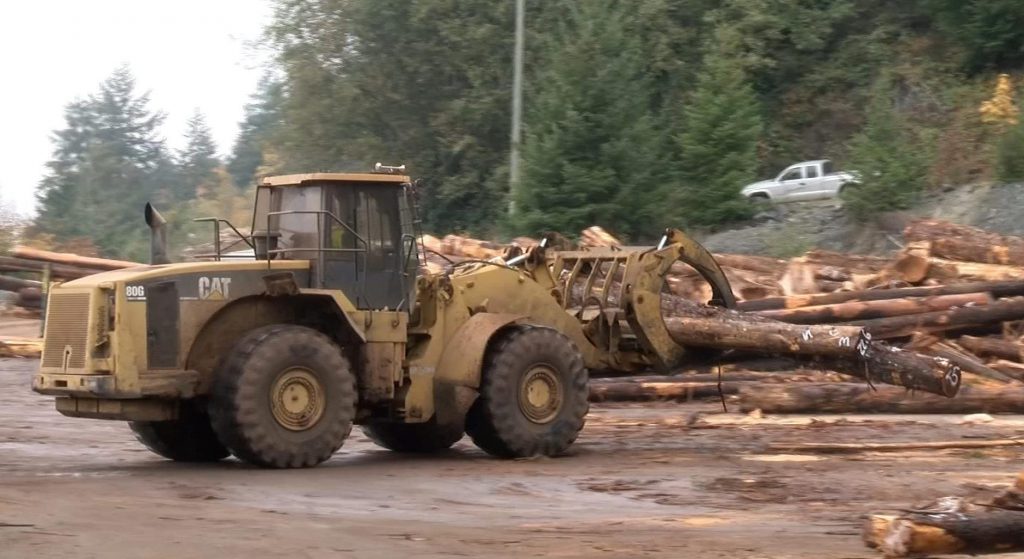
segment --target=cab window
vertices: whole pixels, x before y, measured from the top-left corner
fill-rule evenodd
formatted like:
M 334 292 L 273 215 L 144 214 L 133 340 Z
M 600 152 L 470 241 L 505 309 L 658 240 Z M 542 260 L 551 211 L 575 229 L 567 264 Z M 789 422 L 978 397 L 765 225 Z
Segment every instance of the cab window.
M 781 180 L 783 181 L 798 180 L 802 178 L 801 168 L 796 168 L 788 171 L 784 174 Z

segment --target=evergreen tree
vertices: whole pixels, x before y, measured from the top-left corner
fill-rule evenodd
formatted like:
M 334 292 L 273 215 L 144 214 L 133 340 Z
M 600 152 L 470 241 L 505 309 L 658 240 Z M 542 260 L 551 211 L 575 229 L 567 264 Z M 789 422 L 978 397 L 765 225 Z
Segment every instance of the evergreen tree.
M 912 134 L 903 115 L 896 110 L 893 100 L 893 88 L 888 79 L 882 79 L 874 88 L 874 96 L 868 111 L 866 124 L 862 132 L 856 135 L 851 142 L 851 166 L 860 174 L 861 184 L 844 189 L 844 198 L 848 209 L 855 217 L 865 220 L 881 212 L 910 208 L 926 185 L 929 158 L 924 145 Z
M 257 91 L 246 105 L 243 120 L 240 124 L 240 130 L 235 142 L 228 165 L 228 169 L 235 183 L 240 186 L 253 184 L 256 178 L 257 170 L 264 162 L 264 153 L 269 148 L 272 136 L 280 123 L 280 113 L 283 96 L 283 85 L 268 75 L 263 78 L 258 85 Z
M 666 190 L 669 161 L 664 133 L 658 126 L 659 118 L 651 96 L 652 88 L 641 37 L 630 26 L 631 2 L 582 3 L 562 21 L 557 39 L 550 44 L 550 56 L 545 62 L 546 71 L 538 75 L 529 106 L 517 224 L 519 231 L 535 234 L 543 230 L 557 230 L 572 233 L 597 223 L 634 238 L 657 235 Z
M 180 178 L 175 190 L 177 201 L 184 201 L 193 199 L 203 192 L 214 179 L 214 172 L 221 164 L 216 154 L 216 146 L 212 138 L 212 134 L 203 114 L 197 109 L 191 118 L 187 121 L 185 137 L 186 145 L 178 154 L 177 160 Z
M 683 190 L 673 197 L 686 223 L 705 226 L 748 217 L 751 212 L 751 205 L 740 197 L 740 188 L 756 179 L 758 143 L 763 127 L 759 104 L 741 66 L 736 60 L 727 58 L 716 48 L 712 48 L 705 58 L 704 67 L 697 79 L 697 87 L 684 111 L 683 125 L 684 131 L 679 137 Z
M 55 132 L 53 157 L 37 192 L 38 212 L 32 231 L 49 233 L 60 243 L 83 237 L 92 239 L 105 255 L 123 258 L 145 258 L 148 234 L 141 220 L 143 204 L 156 195 L 167 194 L 174 177 L 173 167 L 162 139 L 156 134 L 164 116 L 148 109 L 148 94 L 137 94 L 131 71 L 122 66 L 101 85 L 98 93 L 68 105 L 65 112 L 66 128 Z
M 1024 4 L 1017 0 L 924 0 L 924 4 L 937 22 L 941 30 L 955 38 L 964 48 L 964 63 L 968 69 L 975 71 L 991 68 L 1000 69 L 1018 68 L 1024 61 Z
M 1024 122 L 1018 122 L 1007 130 L 999 141 L 997 147 L 996 175 L 1002 182 L 1019 182 L 1024 181 Z

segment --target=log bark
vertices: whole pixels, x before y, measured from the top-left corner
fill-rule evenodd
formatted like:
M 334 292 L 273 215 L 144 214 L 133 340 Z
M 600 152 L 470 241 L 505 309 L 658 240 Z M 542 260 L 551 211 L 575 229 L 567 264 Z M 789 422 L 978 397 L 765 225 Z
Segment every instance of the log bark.
M 1019 381 L 1024 382 L 1024 364 L 1006 360 L 999 359 L 989 364 L 991 367 L 996 370 Z
M 958 260 L 1024 266 L 1024 238 L 995 234 L 980 229 L 939 220 L 921 220 L 913 222 L 904 229 L 904 237 L 909 241 L 929 241 L 931 246 L 930 250 L 933 255 L 954 260 Z
M 722 382 L 720 392 L 718 382 L 590 382 L 589 400 L 593 402 L 638 401 L 687 401 L 700 398 L 717 397 L 721 394 L 729 395 L 738 393 L 741 386 L 750 382 Z
M 1024 319 L 1024 297 L 996 301 L 990 304 L 902 316 L 853 321 L 845 324 L 861 327 L 875 338 L 884 339 L 903 337 L 922 332 L 938 332 L 967 327 Z
M 900 515 L 870 515 L 865 523 L 861 536 L 867 546 L 879 549 L 889 557 L 923 557 L 941 554 L 965 554 L 976 555 L 1024 551 L 1024 474 L 1019 474 L 1013 486 L 986 502 L 969 501 L 962 497 L 943 497 L 924 506 L 905 511 Z M 992 447 L 1003 441 L 1010 445 L 1020 440 L 974 442 L 979 443 L 989 442 Z
M 806 262 L 820 266 L 831 266 L 845 269 L 853 273 L 877 273 L 890 264 L 890 259 L 884 257 L 850 254 L 819 250 L 813 250 L 806 253 L 802 258 Z
M 961 375 L 959 368 L 945 359 L 925 357 L 874 342 L 858 328 L 831 325 L 825 326 L 791 325 L 762 318 L 744 317 L 739 313 L 722 309 L 704 308 L 705 317 L 679 318 L 666 319 L 665 323 L 670 336 L 681 346 L 742 350 L 760 353 L 792 354 L 813 357 L 821 368 L 881 383 L 892 384 L 947 396 L 955 395 L 960 385 Z
M 957 341 L 958 344 L 979 357 L 992 357 L 1022 363 L 1022 345 L 1001 338 L 991 337 L 960 336 Z
M 964 449 L 999 448 L 1005 447 L 1024 446 L 1024 439 L 997 439 L 995 440 L 966 440 L 944 441 L 920 441 L 889 443 L 816 443 L 812 442 L 794 443 L 775 443 L 768 446 L 768 451 L 779 452 L 808 452 L 831 453 L 881 452 L 890 451 Z
M 724 268 L 730 268 L 753 271 L 764 274 L 773 275 L 780 275 L 785 272 L 787 264 L 785 260 L 779 260 L 767 257 L 735 254 L 714 254 L 715 260 Z
M 922 353 L 946 359 L 958 366 L 962 371 L 976 375 L 985 378 L 1002 382 L 1011 382 L 1016 380 L 1014 376 L 1007 375 L 986 365 L 972 356 L 963 353 L 945 344 L 939 344 L 926 349 L 918 350 Z
M 851 301 L 871 301 L 915 297 L 925 297 L 986 292 L 997 298 L 1003 297 L 1024 296 L 1024 281 L 1012 281 L 962 283 L 950 285 L 854 291 L 824 294 L 783 297 L 773 297 L 756 300 L 739 302 L 737 309 L 747 312 L 797 308 L 811 306 L 836 304 Z
M 743 387 L 739 393 L 740 411 L 747 412 L 759 409 L 766 413 L 815 414 L 881 413 L 904 414 L 923 414 L 1024 413 L 1024 387 L 1015 385 L 989 386 L 962 386 L 956 398 L 945 398 L 931 394 L 915 393 L 897 387 L 885 386 L 871 387 L 864 383 L 797 383 L 775 384 L 761 383 L 755 386 Z
M 81 256 L 69 253 L 60 253 L 25 247 L 15 247 L 12 252 L 12 256 L 25 259 L 99 270 L 114 270 L 145 265 L 140 263 L 133 262 Z
M 950 281 L 954 280 L 963 281 L 967 280 L 974 281 L 999 281 L 1019 279 L 1024 279 L 1024 267 L 1007 265 L 955 261 L 933 257 L 928 259 L 928 277 L 939 280 Z
M 756 316 L 745 316 L 741 313 L 719 309 L 703 308 L 704 316 L 694 316 L 667 318 L 665 323 L 669 333 L 676 342 L 685 347 L 703 347 L 717 349 L 731 349 L 772 354 L 825 355 L 845 356 L 856 352 L 855 346 L 861 338 L 862 329 L 854 326 L 793 325 Z
M 37 288 L 41 287 L 41 282 L 0 275 L 0 290 L 17 292 L 22 289 L 32 287 Z
M 879 318 L 931 312 L 970 305 L 981 305 L 990 303 L 992 299 L 988 292 L 954 295 L 942 295 L 933 297 L 892 299 L 873 301 L 854 301 L 829 305 L 812 306 L 789 309 L 762 311 L 757 314 L 784 322 L 796 324 L 821 324 L 863 319 Z

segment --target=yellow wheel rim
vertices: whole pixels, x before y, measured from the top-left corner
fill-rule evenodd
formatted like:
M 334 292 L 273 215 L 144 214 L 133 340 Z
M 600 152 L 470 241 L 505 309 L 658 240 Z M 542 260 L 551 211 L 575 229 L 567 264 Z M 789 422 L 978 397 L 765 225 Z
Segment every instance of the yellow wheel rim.
M 286 370 L 278 376 L 271 389 L 271 407 L 273 416 L 277 423 L 288 430 L 297 431 L 302 431 L 310 428 L 317 423 L 323 414 L 326 404 L 326 395 L 322 385 L 313 373 L 307 369 L 297 367 Z
M 524 415 L 533 423 L 542 424 L 548 423 L 555 419 L 562 407 L 563 395 L 561 384 L 554 369 L 546 365 L 537 365 L 529 370 L 524 376 L 520 384 L 519 397 L 519 406 Z

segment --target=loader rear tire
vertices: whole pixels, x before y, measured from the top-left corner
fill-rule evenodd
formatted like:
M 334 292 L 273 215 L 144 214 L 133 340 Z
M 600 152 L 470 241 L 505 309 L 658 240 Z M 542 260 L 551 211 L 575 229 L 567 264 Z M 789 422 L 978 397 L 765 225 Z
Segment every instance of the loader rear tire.
M 576 439 L 584 424 L 588 409 L 588 375 L 580 351 L 570 339 L 556 330 L 547 327 L 517 326 L 504 331 L 491 345 L 485 358 L 479 396 L 467 415 L 467 432 L 478 447 L 492 455 L 505 458 L 529 457 L 538 455 L 555 456 L 564 453 Z
M 182 402 L 179 419 L 170 421 L 129 421 L 129 426 L 138 440 L 152 452 L 167 459 L 183 462 L 213 462 L 221 460 L 229 456 L 230 452 L 218 439 L 211 426 L 210 419 L 202 406 L 197 405 L 192 401 Z
M 296 325 L 272 325 L 255 330 L 241 338 L 222 362 L 215 375 L 211 391 L 210 408 L 213 429 L 223 444 L 239 459 L 259 466 L 275 468 L 311 467 L 328 459 L 341 447 L 351 430 L 356 404 L 356 382 L 348 361 L 334 342 L 316 330 Z
M 439 425 L 433 419 L 424 423 L 411 423 L 377 422 L 362 426 L 363 433 L 379 446 L 399 453 L 431 453 L 438 452 L 448 449 L 462 438 L 464 434 L 464 428 L 461 424 L 445 425 Z

